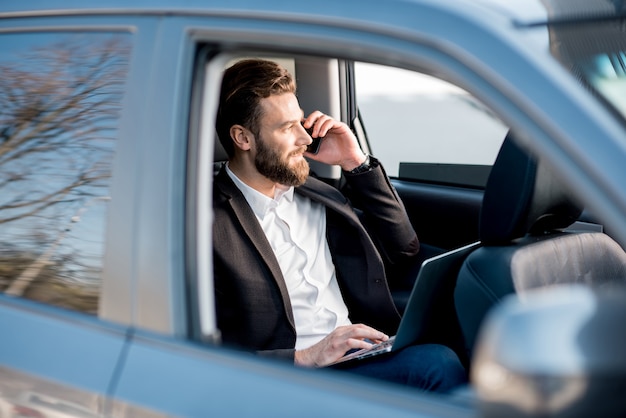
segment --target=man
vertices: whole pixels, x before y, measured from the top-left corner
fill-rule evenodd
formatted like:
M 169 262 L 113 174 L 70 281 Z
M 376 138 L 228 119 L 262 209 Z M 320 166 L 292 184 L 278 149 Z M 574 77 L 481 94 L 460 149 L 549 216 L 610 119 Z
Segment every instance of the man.
M 260 355 L 286 358 L 301 366 L 324 367 L 334 362 L 350 350 L 370 347 L 372 343 L 384 341 L 396 330 L 400 319 L 390 294 L 385 273 L 385 263 L 400 263 L 416 255 L 419 249 L 419 242 L 402 204 L 377 160 L 363 153 L 348 126 L 318 111 L 305 117 L 298 103 L 294 79 L 287 71 L 275 63 L 263 60 L 244 60 L 227 69 L 224 75 L 217 120 L 217 132 L 230 159 L 216 177 L 214 191 L 214 254 L 217 318 L 224 342 L 256 351 Z M 447 390 L 465 381 L 465 372 L 453 352 L 442 345 L 422 345 L 342 367 L 353 372 L 411 385 L 428 390 Z M 363 221 L 357 216 L 346 198 L 336 189 L 310 176 L 306 157 L 341 167 L 349 184 L 358 195 Z M 304 128 L 312 128 L 312 137 L 324 137 L 321 147 L 316 155 L 305 152 L 312 139 Z

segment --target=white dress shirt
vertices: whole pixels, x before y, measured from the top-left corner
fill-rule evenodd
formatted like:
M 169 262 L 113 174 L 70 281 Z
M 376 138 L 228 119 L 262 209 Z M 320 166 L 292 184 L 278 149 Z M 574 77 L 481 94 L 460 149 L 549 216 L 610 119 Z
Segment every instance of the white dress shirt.
M 295 193 L 293 187 L 278 188 L 273 199 L 266 196 L 245 184 L 226 165 L 228 174 L 243 194 L 258 220 L 276 256 L 285 280 L 293 310 L 297 336 L 296 345 L 297 350 L 310 347 L 322 339 L 338 326 L 350 324 L 347 307 L 344 302 L 337 282 L 334 266 L 326 238 L 326 211 L 323 205 Z

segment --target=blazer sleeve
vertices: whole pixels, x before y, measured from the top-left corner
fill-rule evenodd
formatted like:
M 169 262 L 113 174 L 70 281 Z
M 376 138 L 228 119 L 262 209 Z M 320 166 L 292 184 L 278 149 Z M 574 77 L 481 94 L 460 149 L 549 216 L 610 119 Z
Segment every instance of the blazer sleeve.
M 355 174 L 344 172 L 349 189 L 347 194 L 357 210 L 361 211 L 360 218 L 386 262 L 393 264 L 405 261 L 419 253 L 419 241 L 403 204 L 395 189 L 391 183 L 382 165 L 375 158 L 371 157 L 374 168 L 366 172 Z

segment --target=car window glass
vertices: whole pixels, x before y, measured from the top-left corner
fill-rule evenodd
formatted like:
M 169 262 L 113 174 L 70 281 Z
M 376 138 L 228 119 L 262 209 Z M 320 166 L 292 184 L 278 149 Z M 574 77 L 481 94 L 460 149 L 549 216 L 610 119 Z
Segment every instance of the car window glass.
M 129 35 L 100 33 L 79 34 L 49 33 L 0 34 L 0 121 L 0 292 L 93 314 L 97 312 L 104 246 L 106 212 L 110 198 L 109 191 L 111 168 L 116 142 L 116 131 L 124 84 L 129 51 Z
M 550 26 L 551 42 L 550 51 L 556 59 L 584 85 L 601 98 L 603 103 L 612 107 L 624 122 L 626 118 L 626 39 L 623 20 L 588 22 L 581 24 L 554 24 Z
M 420 73 L 373 64 L 355 63 L 355 80 L 357 101 L 361 119 L 366 131 L 372 154 L 383 162 L 390 176 L 400 176 L 400 164 L 418 163 L 425 164 L 473 165 L 492 166 L 507 129 L 493 113 L 467 92 L 449 83 Z

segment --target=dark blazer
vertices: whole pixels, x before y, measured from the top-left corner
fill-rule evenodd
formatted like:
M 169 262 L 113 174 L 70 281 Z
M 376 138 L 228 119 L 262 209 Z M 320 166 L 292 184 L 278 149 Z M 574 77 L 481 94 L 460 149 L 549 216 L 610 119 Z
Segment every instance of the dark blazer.
M 215 179 L 213 204 L 215 216 L 213 226 L 214 280 L 218 326 L 224 343 L 256 351 L 260 354 L 290 358 L 294 357 L 296 336 L 291 304 L 284 278 L 275 255 L 247 201 L 222 167 Z M 364 323 L 389 334 L 395 333 L 399 322 L 399 315 L 392 300 L 385 272 L 385 263 L 396 263 L 416 255 L 419 249 L 419 243 L 403 206 L 382 167 L 379 166 L 368 172 L 353 175 L 346 173 L 347 182 L 359 201 L 359 207 L 363 212 L 361 218 L 356 214 L 347 198 L 335 188 L 311 177 L 295 192 L 327 206 L 327 238 L 339 285 L 353 323 Z

